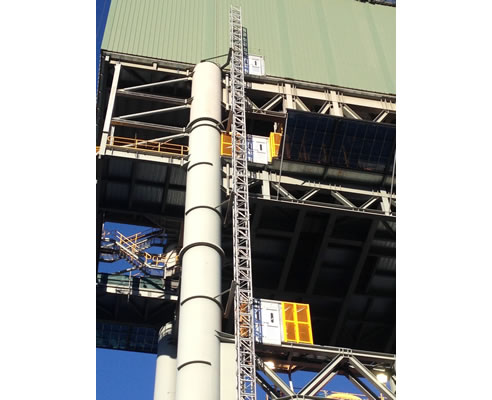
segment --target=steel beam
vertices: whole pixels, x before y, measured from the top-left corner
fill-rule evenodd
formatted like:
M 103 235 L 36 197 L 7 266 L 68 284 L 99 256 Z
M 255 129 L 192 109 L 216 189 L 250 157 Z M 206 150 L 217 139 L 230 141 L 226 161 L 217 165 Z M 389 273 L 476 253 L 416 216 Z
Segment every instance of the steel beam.
M 380 123 L 388 116 L 389 112 L 385 110 L 382 110 L 374 120 L 374 122 Z
M 191 107 L 188 105 L 182 105 L 180 106 L 170 107 L 166 108 L 147 111 L 119 116 L 116 118 L 121 119 L 127 119 L 145 116 L 151 115 L 160 114 L 168 112 L 178 111 L 184 109 L 188 109 Z
M 348 358 L 349 363 L 363 376 L 373 385 L 379 390 L 386 396 L 392 400 L 396 400 L 396 396 L 384 385 L 380 383 L 372 372 L 368 369 L 356 358 L 350 355 Z
M 137 99 L 155 102 L 159 102 L 169 104 L 177 104 L 175 105 L 189 104 L 189 99 L 184 99 L 171 97 L 152 94 L 135 92 L 129 92 L 122 89 L 118 89 L 117 94 L 118 96 Z
M 379 199 L 376 197 L 371 197 L 370 199 L 366 201 L 363 205 L 361 205 L 360 209 L 364 210 L 367 209 Z
M 289 248 L 286 256 L 282 270 L 282 273 L 279 281 L 278 288 L 279 291 L 283 291 L 285 288 L 288 276 L 291 268 L 294 255 L 296 250 L 303 224 L 306 213 L 307 212 L 305 208 L 299 210 L 296 221 L 294 232 L 289 244 Z
M 188 156 L 172 156 L 164 154 L 155 155 L 155 153 L 151 154 L 137 149 L 128 149 L 122 150 L 118 147 L 107 147 L 104 155 L 126 158 L 138 160 L 142 160 L 181 166 L 185 165 L 188 162 L 185 160 Z
M 278 398 L 275 392 L 275 390 L 258 372 L 256 375 L 257 384 L 258 383 L 269 397 L 270 398 L 274 400 Z
M 332 192 L 330 193 L 335 199 L 339 201 L 340 204 L 345 205 L 351 208 L 357 208 L 357 207 L 342 195 L 338 192 L 334 191 L 330 191 Z
M 351 215 L 369 219 L 376 219 L 380 221 L 384 219 L 391 221 L 395 221 L 395 215 L 385 215 L 382 211 L 376 210 L 371 210 L 363 211 L 356 209 L 351 209 L 341 205 L 327 203 L 313 202 L 308 202 L 302 203 L 296 200 L 291 200 L 275 199 L 265 200 L 259 195 L 250 194 L 250 198 L 256 198 L 261 201 L 276 203 L 281 204 L 286 207 L 297 208 L 304 207 L 308 207 L 314 211 L 322 213 L 336 213 L 340 215 Z
M 390 194 L 383 190 L 378 191 L 358 189 L 339 185 L 334 185 L 326 184 L 316 181 L 305 180 L 284 175 L 281 176 L 275 172 L 271 172 L 266 175 L 258 171 L 250 171 L 250 179 L 262 180 L 267 179 L 274 184 L 299 186 L 305 188 L 311 188 L 329 191 L 334 191 L 342 193 L 349 193 L 368 196 L 368 197 L 389 198 L 396 200 L 396 194 Z
M 299 201 L 305 201 L 309 200 L 309 199 L 320 191 L 320 189 L 311 189 L 310 191 L 305 194 L 300 198 L 299 197 Z
M 347 377 L 351 382 L 353 384 L 367 396 L 369 400 L 379 400 L 379 396 L 373 392 L 370 388 L 361 381 L 359 381 L 355 375 L 351 372 L 347 373 Z
M 166 174 L 161 199 L 160 208 L 161 214 L 164 214 L 166 209 L 167 204 L 166 201 L 169 190 L 171 173 L 171 169 L 174 168 L 170 165 L 169 165 L 167 166 L 166 167 Z
M 373 220 L 371 223 L 366 239 L 363 246 L 353 273 L 352 279 L 351 281 L 340 310 L 335 327 L 331 336 L 330 343 L 332 344 L 336 343 L 348 309 L 349 301 L 355 290 L 367 258 L 379 221 Z
M 117 126 L 121 126 L 133 128 L 137 128 L 156 131 L 161 132 L 177 134 L 186 132 L 186 128 L 182 127 L 178 127 L 166 125 L 150 123 L 138 121 L 134 121 L 125 119 L 118 118 L 114 118 L 111 120 L 111 124 Z
M 329 96 L 331 100 L 331 104 L 332 106 L 329 111 L 330 116 L 331 115 L 343 117 L 343 112 L 339 97 L 336 91 L 330 90 L 329 92 Z
M 257 368 L 263 372 L 274 384 L 276 386 L 284 393 L 289 396 L 294 396 L 295 394 L 285 382 L 271 369 L 258 357 L 256 357 L 256 362 Z
M 341 88 L 337 88 L 336 90 L 341 92 L 340 98 L 340 102 L 347 104 L 391 111 L 396 112 L 396 104 L 392 101 L 394 97 L 374 93 L 371 95 L 364 93 L 357 94 L 347 89 Z M 296 81 L 296 95 L 300 97 L 324 101 L 326 100 L 326 90 L 329 90 L 331 94 L 337 92 L 326 85 L 319 85 L 315 88 L 300 87 L 302 83 Z M 281 84 L 254 82 L 248 82 L 249 89 L 254 91 L 265 92 L 272 94 L 286 94 L 286 85 L 293 85 L 290 83 Z
M 275 96 L 264 104 L 260 109 L 266 111 L 270 110 L 282 101 L 282 97 L 281 95 L 277 95 Z
M 326 360 L 340 355 L 347 356 L 349 355 L 369 364 L 383 364 L 387 366 L 395 364 L 396 355 L 387 353 L 359 350 L 354 350 L 342 347 L 313 345 L 308 345 L 284 342 L 280 345 L 258 345 L 259 352 L 263 349 L 267 349 L 274 353 L 287 353 L 304 354 L 316 358 Z
M 122 91 L 131 91 L 138 90 L 151 87 L 164 86 L 162 85 L 173 84 L 179 82 L 185 81 L 189 81 L 193 78 L 189 77 L 184 77 L 186 78 L 180 78 L 164 81 L 157 82 L 146 84 L 135 86 L 124 88 L 123 87 Z
M 103 132 L 109 133 L 109 131 L 114 110 L 114 106 L 115 102 L 118 83 L 121 70 L 121 64 L 117 63 L 115 66 L 112 84 L 109 97 L 108 106 L 106 111 L 106 115 L 103 127 Z M 101 145 L 102 147 L 102 142 Z
M 318 112 L 320 114 L 326 114 L 327 111 L 331 109 L 332 104 L 331 101 L 327 101 L 329 100 L 325 101 L 321 107 Z
M 121 64 L 115 64 L 114 72 L 112 84 L 109 97 L 108 105 L 106 110 L 106 114 L 103 127 L 100 145 L 99 154 L 99 158 L 105 154 L 108 136 L 110 132 L 113 113 L 114 113 L 114 103 L 115 105 L 117 87 L 119 82 L 119 78 L 121 70 Z
M 273 182 L 271 182 L 274 187 L 277 191 L 279 193 L 283 195 L 283 196 L 292 200 L 298 200 L 292 195 L 284 188 L 277 183 Z
M 385 351 L 388 352 L 390 351 L 395 341 L 396 337 L 396 325 L 395 325 L 392 330 L 387 343 L 385 347 Z
M 346 116 L 353 119 L 362 120 L 362 118 L 351 108 L 346 104 L 345 103 L 342 107 L 343 112 L 344 116 Z
M 128 199 L 128 206 L 127 204 L 128 209 L 132 209 L 133 205 L 133 200 L 135 192 L 136 179 L 138 172 L 138 167 L 139 163 L 137 161 L 133 161 L 135 162 L 132 162 L 131 172 L 130 185 Z
M 342 355 L 340 355 L 335 358 L 325 367 L 308 383 L 298 392 L 298 396 L 302 396 L 304 395 L 309 396 L 313 396 L 321 390 L 333 377 L 337 375 L 337 371 L 340 367 L 340 363 L 346 358 Z
M 328 241 L 334 229 L 336 218 L 336 214 L 330 214 L 328 222 L 325 228 L 318 253 L 316 258 L 307 289 L 307 293 L 311 296 L 314 291 L 315 287 L 321 267 L 323 261 L 324 255 Z
M 298 106 L 299 104 L 300 109 L 307 112 L 310 112 L 310 110 L 299 97 L 296 96 L 294 99 L 295 102 Z

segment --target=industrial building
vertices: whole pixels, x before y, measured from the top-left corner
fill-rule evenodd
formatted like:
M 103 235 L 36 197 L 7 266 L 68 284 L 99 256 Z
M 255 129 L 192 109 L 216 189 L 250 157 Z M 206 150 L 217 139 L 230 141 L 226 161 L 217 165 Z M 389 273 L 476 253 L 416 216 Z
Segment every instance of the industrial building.
M 112 0 L 101 49 L 97 105 L 96 155 L 97 171 L 97 330 L 97 347 L 157 354 L 154 400 L 195 399 L 198 387 L 203 400 L 256 399 L 257 386 L 271 399 L 351 398 L 326 391 L 335 375 L 344 375 L 368 399 L 396 399 L 396 296 L 396 157 L 395 6 L 391 1 L 367 2 L 352 0 Z M 278 375 L 286 373 L 289 378 L 297 371 L 317 372 L 313 379 L 298 391 Z M 114 223 L 140 227 L 132 235 L 106 228 Z M 388 384 L 376 378 L 383 374 Z

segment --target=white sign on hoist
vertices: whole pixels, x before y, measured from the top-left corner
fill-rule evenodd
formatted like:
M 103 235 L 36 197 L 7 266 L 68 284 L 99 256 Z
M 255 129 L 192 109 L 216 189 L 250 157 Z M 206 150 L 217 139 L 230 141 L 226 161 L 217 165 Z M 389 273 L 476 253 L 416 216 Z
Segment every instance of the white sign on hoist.
M 269 138 L 267 137 L 252 135 L 247 135 L 248 162 L 251 162 L 263 164 L 268 164 L 269 158 Z
M 261 56 L 249 55 L 248 58 L 248 65 L 249 63 L 248 73 L 251 75 L 264 76 L 265 74 L 265 67 L 264 58 Z

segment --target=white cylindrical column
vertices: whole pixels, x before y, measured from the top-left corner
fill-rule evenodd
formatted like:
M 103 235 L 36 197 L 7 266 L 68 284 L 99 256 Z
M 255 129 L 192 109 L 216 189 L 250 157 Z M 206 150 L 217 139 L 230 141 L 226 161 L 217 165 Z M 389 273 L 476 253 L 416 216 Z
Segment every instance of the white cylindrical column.
M 221 331 L 222 310 L 220 301 L 221 281 L 221 265 L 223 254 L 221 247 L 221 216 L 220 209 L 221 191 L 220 131 L 218 127 L 221 119 L 221 71 L 216 64 L 209 62 L 202 62 L 195 67 L 192 84 L 192 103 L 190 116 L 189 157 L 187 173 L 183 249 L 179 252 L 182 265 L 178 338 L 176 400 L 188 400 L 196 397 L 198 393 L 201 400 L 218 400 L 220 395 L 220 343 L 215 331 Z
M 175 339 L 172 332 L 173 326 L 173 322 L 169 322 L 161 328 L 159 332 L 158 351 L 157 355 L 155 379 L 154 392 L 154 400 L 175 400 L 176 382 L 176 373 L 177 361 L 176 363 L 177 349 Z

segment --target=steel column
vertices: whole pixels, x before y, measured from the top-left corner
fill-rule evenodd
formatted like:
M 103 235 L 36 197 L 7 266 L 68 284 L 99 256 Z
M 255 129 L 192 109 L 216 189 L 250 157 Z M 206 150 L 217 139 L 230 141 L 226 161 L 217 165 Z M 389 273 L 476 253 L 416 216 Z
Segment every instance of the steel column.
M 185 400 L 195 398 L 198 390 L 202 400 L 218 400 L 220 395 L 220 342 L 216 332 L 221 330 L 222 311 L 220 303 L 217 299 L 221 291 L 221 259 L 224 253 L 221 247 L 221 215 L 216 211 L 221 199 L 221 169 L 220 146 L 221 90 L 221 71 L 216 64 L 209 62 L 202 62 L 195 67 L 192 85 L 193 100 L 190 114 L 189 155 L 186 190 L 183 248 L 179 257 L 182 261 L 177 362 L 176 400 Z
M 100 145 L 100 149 L 99 154 L 104 156 L 106 147 L 107 141 L 111 126 L 113 111 L 114 113 L 114 107 L 119 79 L 121 68 L 121 64 L 117 63 L 115 66 L 112 84 L 105 118 Z

